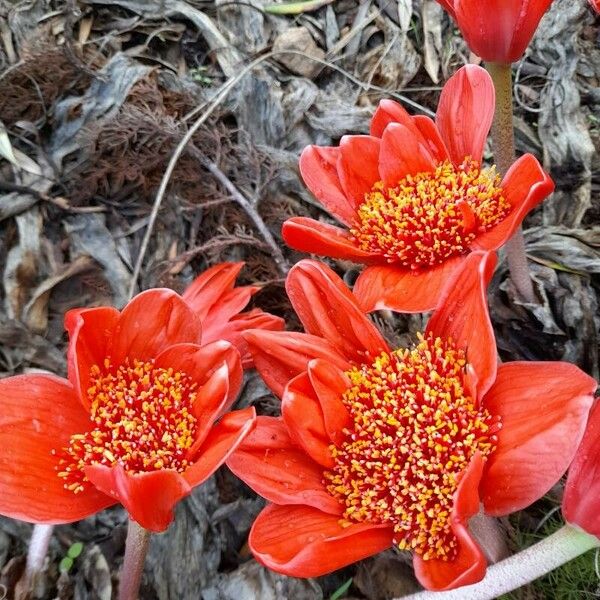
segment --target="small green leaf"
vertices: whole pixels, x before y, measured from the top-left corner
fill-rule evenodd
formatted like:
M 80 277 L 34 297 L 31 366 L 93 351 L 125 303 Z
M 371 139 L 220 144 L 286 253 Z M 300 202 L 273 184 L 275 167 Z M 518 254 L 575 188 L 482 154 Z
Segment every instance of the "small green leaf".
M 73 560 L 68 556 L 66 556 L 60 561 L 59 566 L 59 571 L 62 573 L 66 573 L 70 570 L 73 565 Z
M 72 544 L 68 550 L 67 555 L 69 558 L 74 559 L 80 556 L 82 552 L 83 548 L 83 543 L 79 542 L 75 542 L 77 543 Z
M 344 596 L 349 589 L 352 583 L 353 579 L 351 578 L 350 578 L 331 595 L 330 600 L 338 600 Z

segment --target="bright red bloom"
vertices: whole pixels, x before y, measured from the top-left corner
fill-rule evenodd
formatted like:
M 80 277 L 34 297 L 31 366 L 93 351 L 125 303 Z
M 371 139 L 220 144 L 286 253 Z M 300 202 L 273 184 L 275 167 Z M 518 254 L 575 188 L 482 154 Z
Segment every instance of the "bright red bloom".
M 245 368 L 252 367 L 252 357 L 240 332 L 250 329 L 262 329 L 276 331 L 283 330 L 285 325 L 283 319 L 258 309 L 253 309 L 244 313 L 240 313 L 252 297 L 260 288 L 253 286 L 235 287 L 235 280 L 243 266 L 243 262 L 218 264 L 206 270 L 193 281 L 183 294 L 183 298 L 202 320 L 203 344 L 218 340 L 230 341 L 239 350 Z
M 596 382 L 573 365 L 561 362 L 516 362 L 499 365 L 486 302 L 486 287 L 496 261 L 491 253 L 471 253 L 449 282 L 439 306 L 413 349 L 392 350 L 340 279 L 328 267 L 313 261 L 303 260 L 290 271 L 285 287 L 307 333 L 247 332 L 246 336 L 260 373 L 275 392 L 282 395 L 282 418 L 258 417 L 257 427 L 226 462 L 236 475 L 271 502 L 253 524 L 248 543 L 257 559 L 271 569 L 297 577 L 319 576 L 392 546 L 414 550 L 414 566 L 420 582 L 429 589 L 442 590 L 473 583 L 483 578 L 486 566 L 482 552 L 468 530 L 468 520 L 483 505 L 486 512 L 497 517 L 523 508 L 543 495 L 567 469 L 583 433 Z
M 145 529 L 162 532 L 173 519 L 173 506 L 205 480 L 222 464 L 255 424 L 254 408 L 227 412 L 241 387 L 242 367 L 239 352 L 227 341 L 214 341 L 202 346 L 202 320 L 179 295 L 168 289 L 154 289 L 139 294 L 121 311 L 108 307 L 74 310 L 66 314 L 65 326 L 69 333 L 68 380 L 47 374 L 22 375 L 0 380 L 0 514 L 34 523 L 61 523 L 79 520 L 119 501 L 131 515 Z
M 419 312 L 434 309 L 446 281 L 472 250 L 496 250 L 510 238 L 528 212 L 553 191 L 553 183 L 533 155 L 527 154 L 515 162 L 501 182 L 493 169 L 486 169 L 481 164 L 484 145 L 493 119 L 495 99 L 492 81 L 484 68 L 469 65 L 460 69 L 446 84 L 441 96 L 435 123 L 426 116 L 411 116 L 396 102 L 383 100 L 372 118 L 371 135 L 343 136 L 338 147 L 309 146 L 302 154 L 299 165 L 305 183 L 321 203 L 346 226 L 346 230 L 308 218 L 293 218 L 285 222 L 282 231 L 285 242 L 298 250 L 368 264 L 356 282 L 355 292 L 365 310 L 388 308 L 405 312 Z
M 470 49 L 485 61 L 507 64 L 517 61 L 521 58 L 532 38 L 542 17 L 550 5 L 552 0 L 438 0 L 457 23 Z
M 589 2 L 592 8 L 599 14 L 600 14 L 600 0 L 589 0 Z
M 597 403 L 590 416 L 582 442 L 570 467 L 564 494 L 562 509 L 566 521 L 581 528 L 588 533 L 600 538 L 600 403 Z

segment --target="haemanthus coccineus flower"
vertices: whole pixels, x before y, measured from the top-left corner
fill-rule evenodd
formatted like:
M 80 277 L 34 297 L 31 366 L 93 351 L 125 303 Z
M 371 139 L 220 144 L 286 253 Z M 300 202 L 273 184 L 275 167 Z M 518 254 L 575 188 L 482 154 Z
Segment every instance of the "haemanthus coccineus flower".
M 227 341 L 213 341 L 203 346 L 201 317 L 176 293 L 166 289 L 153 289 L 137 295 L 121 312 L 111 307 L 70 310 L 64 324 L 69 333 L 68 380 L 48 374 L 26 374 L 0 380 L 0 514 L 35 523 L 61 523 L 79 520 L 119 501 L 135 521 L 148 530 L 163 531 L 172 520 L 174 505 L 205 480 L 221 465 L 256 423 L 254 408 L 227 412 L 240 389 L 243 371 L 238 350 Z
M 524 508 L 544 494 L 569 466 L 584 429 L 596 382 L 573 365 L 561 362 L 516 362 L 499 365 L 486 302 L 486 289 L 495 261 L 492 253 L 471 253 L 451 279 L 425 331 L 412 348 L 393 350 L 362 312 L 352 294 L 328 267 L 313 261 L 303 260 L 290 271 L 285 287 L 307 333 L 246 332 L 258 371 L 275 392 L 282 395 L 282 418 L 258 417 L 256 428 L 226 462 L 234 473 L 270 502 L 256 520 L 248 540 L 256 559 L 274 570 L 293 576 L 309 577 L 322 575 L 394 545 L 414 551 L 414 568 L 424 587 L 441 590 L 477 582 L 484 574 L 487 562 L 468 529 L 468 519 L 482 508 L 495 517 Z
M 396 101 L 382 100 L 373 117 L 370 135 L 343 136 L 338 147 L 309 146 L 300 157 L 300 169 L 305 183 L 321 203 L 346 226 L 346 230 L 308 218 L 292 218 L 284 223 L 282 232 L 285 242 L 298 250 L 367 264 L 356 283 L 355 292 L 365 310 L 388 308 L 405 312 L 420 312 L 435 308 L 445 282 L 472 250 L 496 250 L 510 238 L 528 212 L 553 191 L 553 183 L 533 155 L 527 154 L 516 161 L 501 182 L 495 170 L 482 167 L 482 153 L 494 114 L 495 98 L 492 81 L 484 69 L 470 64 L 460 69 L 447 83 L 442 91 L 435 123 L 426 116 L 410 116 Z
M 520 59 L 530 42 L 542 17 L 550 5 L 552 0 L 437 0 L 455 20 L 471 50 L 485 61 L 505 64 L 509 64 Z
M 581 528 L 588 533 L 600 538 L 600 403 L 597 403 L 591 413 L 583 439 L 574 459 L 569 469 L 562 506 L 562 510 L 566 521 Z

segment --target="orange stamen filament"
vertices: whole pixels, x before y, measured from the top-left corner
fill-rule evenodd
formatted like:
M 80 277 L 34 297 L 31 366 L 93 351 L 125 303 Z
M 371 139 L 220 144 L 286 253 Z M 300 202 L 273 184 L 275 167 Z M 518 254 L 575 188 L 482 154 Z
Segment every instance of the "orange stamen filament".
M 469 157 L 456 168 L 449 160 L 439 164 L 434 172 L 426 172 L 406 177 L 393 188 L 386 188 L 381 181 L 376 183 L 358 208 L 357 221 L 350 230 L 354 240 L 360 249 L 381 254 L 391 263 L 398 263 L 408 268 L 418 269 L 439 264 L 451 256 L 466 253 L 477 234 L 486 231 L 504 219 L 511 210 L 510 203 L 504 198 L 500 179 L 494 168 L 482 169 L 480 164 Z
M 156 367 L 153 362 L 134 361 L 132 366 L 127 362 L 115 370 L 106 359 L 103 371 L 97 366 L 92 367 L 88 392 L 93 427 L 90 431 L 72 436 L 68 447 L 62 450 L 57 475 L 65 480 L 65 488 L 77 493 L 83 490 L 87 479 L 83 471 L 86 466 L 97 464 L 109 466 L 122 465 L 125 470 L 136 473 L 165 469 L 171 469 L 182 472 L 188 464 L 188 452 L 194 441 L 198 422 L 193 414 L 193 406 L 196 396 L 195 385 L 189 376 L 182 372 Z
M 455 348 L 450 341 L 420 336 L 420 342 L 412 349 L 402 349 L 380 355 L 372 364 L 355 367 L 347 372 L 352 384 L 342 398 L 354 422 L 353 428 L 344 431 L 345 441 L 330 448 L 336 465 L 325 474 L 327 489 L 345 505 L 343 526 L 357 521 L 391 525 L 395 533 L 395 542 L 400 549 L 412 549 L 426 559 L 452 560 L 456 552 L 456 540 L 450 525 L 454 495 L 461 475 L 477 452 L 485 459 L 495 450 L 500 422 L 476 403 L 469 394 L 465 371 L 467 367 L 465 353 Z

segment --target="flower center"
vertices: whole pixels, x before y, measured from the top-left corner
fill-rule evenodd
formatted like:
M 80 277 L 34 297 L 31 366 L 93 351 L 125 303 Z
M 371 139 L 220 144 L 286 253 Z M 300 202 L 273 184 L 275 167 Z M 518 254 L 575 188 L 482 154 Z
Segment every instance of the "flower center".
M 127 362 L 115 369 L 107 358 L 102 371 L 97 365 L 91 368 L 91 384 L 87 392 L 91 408 L 91 418 L 94 428 L 87 432 L 71 436 L 69 446 L 60 452 L 58 476 L 65 480 L 64 487 L 76 493 L 83 490 L 87 480 L 83 470 L 86 466 L 97 464 L 111 466 L 119 464 L 127 471 L 138 473 L 163 469 L 184 470 L 188 464 L 187 456 L 195 438 L 197 419 L 192 413 L 196 394 L 196 384 L 183 372 L 156 367 L 153 362 L 134 361 L 132 365 Z
M 451 342 L 437 338 L 420 336 L 420 342 L 412 349 L 402 349 L 380 355 L 372 364 L 355 367 L 347 372 L 352 385 L 341 397 L 354 422 L 353 428 L 344 430 L 345 441 L 330 448 L 336 465 L 324 474 L 328 490 L 345 505 L 343 526 L 357 521 L 391 525 L 395 533 L 394 541 L 400 549 L 412 549 L 426 559 L 452 560 L 456 553 L 456 540 L 450 524 L 454 495 L 461 475 L 477 451 L 485 458 L 495 450 L 500 422 L 477 404 L 470 394 L 465 377 L 466 357 L 463 351 L 455 348 Z
M 356 244 L 363 250 L 381 254 L 390 262 L 395 262 L 414 270 L 442 263 L 449 257 L 467 252 L 470 244 L 478 234 L 489 229 L 504 219 L 512 209 L 509 202 L 504 198 L 500 178 L 493 169 L 481 169 L 481 164 L 467 157 L 458 168 L 448 161 L 439 164 L 434 172 L 427 172 L 405 177 L 396 187 L 386 189 L 382 181 L 375 184 L 358 209 L 358 218 L 350 231 Z

